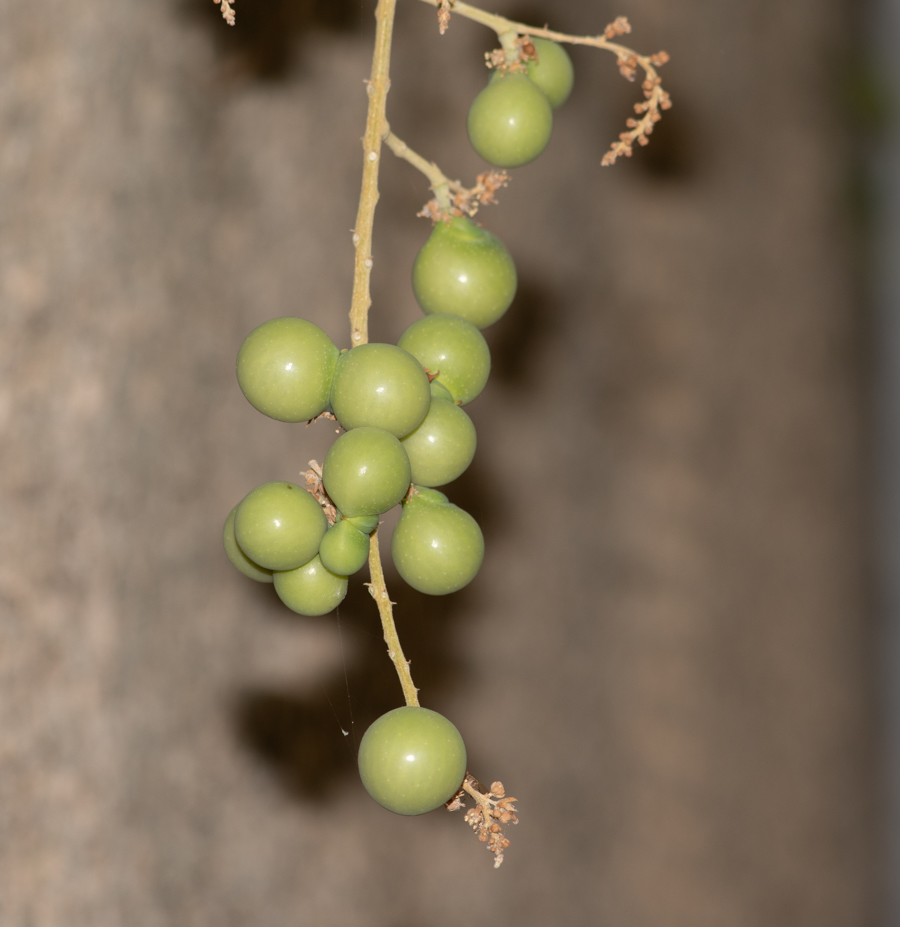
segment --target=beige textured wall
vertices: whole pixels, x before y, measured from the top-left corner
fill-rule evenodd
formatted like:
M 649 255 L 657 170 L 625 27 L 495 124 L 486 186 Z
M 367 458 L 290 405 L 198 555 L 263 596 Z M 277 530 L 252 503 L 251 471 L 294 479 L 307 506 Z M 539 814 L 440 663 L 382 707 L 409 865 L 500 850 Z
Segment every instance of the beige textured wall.
M 863 331 L 842 204 L 847 162 L 833 105 L 833 62 L 846 41 L 837 0 L 556 3 L 522 13 L 576 31 L 597 31 L 618 12 L 631 16 L 638 48 L 667 47 L 675 108 L 648 150 L 613 170 L 598 167 L 634 93 L 600 54 L 575 53 L 579 84 L 542 159 L 521 171 L 485 220 L 509 245 L 522 271 L 522 297 L 491 334 L 496 374 L 472 410 L 481 441 L 475 466 L 449 494 L 483 522 L 489 553 L 480 578 L 460 595 L 429 602 L 393 581 L 400 630 L 425 704 L 448 713 L 466 735 L 475 774 L 502 779 L 521 800 L 522 821 L 499 873 L 460 820 L 440 812 L 412 821 L 387 814 L 365 796 L 354 773 L 352 742 L 374 716 L 400 700 L 361 581 L 336 618 L 299 619 L 228 567 L 218 541 L 226 511 L 257 482 L 294 476 L 329 446 L 330 431 L 265 421 L 243 401 L 232 373 L 237 345 L 255 324 L 281 313 L 307 316 L 345 345 L 372 3 L 238 5 L 238 40 L 199 2 L 1 0 L 0 11 L 0 454 L 0 926 L 5 927 L 448 927 L 452 924 L 713 927 L 857 927 L 874 922 L 875 820 L 871 638 L 864 547 Z M 462 179 L 481 169 L 462 132 L 466 107 L 483 81 L 481 28 L 458 19 L 442 40 L 425 5 L 402 0 L 389 116 L 397 133 Z M 417 315 L 407 273 L 428 226 L 413 218 L 426 193 L 412 169 L 386 160 L 376 227 L 373 338 L 393 341 Z

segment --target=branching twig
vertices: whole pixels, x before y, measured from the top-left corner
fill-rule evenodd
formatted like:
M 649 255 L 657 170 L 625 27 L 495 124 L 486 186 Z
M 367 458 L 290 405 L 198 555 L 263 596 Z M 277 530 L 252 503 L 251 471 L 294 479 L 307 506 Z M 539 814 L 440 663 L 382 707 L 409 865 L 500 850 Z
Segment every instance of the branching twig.
M 410 163 L 426 176 L 435 195 L 435 199 L 431 200 L 418 215 L 430 217 L 434 223 L 441 220 L 449 221 L 452 216 L 474 216 L 481 205 L 497 204 L 495 193 L 509 182 L 508 174 L 501 170 L 489 170 L 477 176 L 475 187 L 466 188 L 457 180 L 450 180 L 434 162 L 430 162 L 414 151 L 389 129 L 384 141 L 394 154 Z
M 450 210 L 450 198 L 449 191 L 452 183 L 434 162 L 430 162 L 414 151 L 404 142 L 389 130 L 384 140 L 394 154 L 410 163 L 426 176 L 435 195 L 436 200 L 442 210 Z
M 635 111 L 641 118 L 628 120 L 628 131 L 620 134 L 619 139 L 604 156 L 601 163 L 605 166 L 613 164 L 619 156 L 631 156 L 634 144 L 646 145 L 655 124 L 661 117 L 661 111 L 671 108 L 670 95 L 663 89 L 656 69 L 670 60 L 665 51 L 647 56 L 639 54 L 632 49 L 612 40 L 630 32 L 631 28 L 625 17 L 619 17 L 605 28 L 602 36 L 575 36 L 540 27 L 533 27 L 485 11 L 458 0 L 452 4 L 452 12 L 492 28 L 501 39 L 505 56 L 498 56 L 497 62 L 508 65 L 513 61 L 512 52 L 518 36 L 539 37 L 565 43 L 595 47 L 615 53 L 620 71 L 628 80 L 634 80 L 638 66 L 644 71 L 645 78 L 642 84 L 645 100 L 635 105 Z M 421 0 L 438 8 L 442 0 Z

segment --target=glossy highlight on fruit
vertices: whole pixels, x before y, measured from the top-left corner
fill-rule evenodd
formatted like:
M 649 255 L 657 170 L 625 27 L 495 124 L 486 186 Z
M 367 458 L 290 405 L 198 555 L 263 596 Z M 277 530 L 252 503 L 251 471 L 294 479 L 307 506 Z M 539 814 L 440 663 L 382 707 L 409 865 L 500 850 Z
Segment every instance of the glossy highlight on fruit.
M 470 402 L 480 394 L 487 382 L 491 367 L 490 351 L 484 337 L 472 323 L 456 315 L 439 314 L 426 316 L 409 326 L 400 338 L 398 345 L 416 358 L 432 375 L 438 374 L 432 382 L 432 388 L 436 381 L 446 387 L 453 399 L 464 405 Z
M 264 484 L 251 491 L 237 506 L 234 523 L 234 530 L 237 543 L 246 556 L 261 567 L 272 570 L 291 570 L 307 562 L 316 554 L 327 527 L 327 520 L 319 503 L 308 491 L 290 482 L 279 481 Z
M 283 603 L 294 612 L 306 616 L 318 616 L 326 614 L 339 605 L 346 596 L 348 585 L 348 576 L 336 575 L 324 567 L 318 555 L 294 570 L 274 572 L 274 584 L 276 592 Z
M 244 575 L 259 582 L 269 583 L 273 582 L 273 572 L 260 566 L 249 559 L 243 552 L 237 544 L 234 533 L 234 522 L 237 506 L 235 506 L 227 517 L 223 530 L 223 543 L 225 551 L 231 563 Z
M 467 760 L 465 745 L 456 727 L 443 715 L 425 708 L 406 706 L 386 712 L 369 727 L 361 740 L 358 757 L 359 770 L 363 785 L 374 800 L 390 811 L 404 815 L 418 815 L 437 809 L 452 798 L 459 789 L 466 774 Z
M 464 217 L 455 217 L 449 225 L 442 221 L 436 224 L 429 238 L 414 261 L 412 280 L 414 293 L 420 306 L 427 315 L 447 314 L 461 317 L 480 330 L 497 321 L 507 310 L 516 293 L 517 281 L 516 268 L 509 253 L 499 238 Z
M 489 83 L 474 100 L 469 111 L 467 124 L 470 141 L 478 154 L 492 165 L 502 168 L 513 168 L 527 164 L 539 156 L 550 140 L 553 119 L 551 105 L 543 91 L 523 73 L 502 74 L 497 71 Z
M 334 414 L 346 430 L 366 426 L 382 428 L 400 439 L 411 431 L 422 421 L 427 411 L 430 395 L 427 376 L 419 362 L 409 354 L 397 346 L 385 344 L 364 344 L 344 353 L 338 358 L 333 379 L 331 403 Z
M 252 331 L 242 343 L 237 359 L 237 376 L 240 387 L 248 401 L 260 412 L 281 422 L 299 422 L 314 418 L 328 408 L 334 371 L 339 352 L 333 342 L 319 327 L 304 319 L 285 317 L 267 321 Z
M 539 59 L 526 62 L 527 75 L 545 94 L 554 110 L 562 105 L 570 95 L 574 81 L 574 70 L 571 59 L 563 46 L 551 40 L 532 36 L 531 40 Z
M 327 531 L 320 544 L 319 555 L 322 564 L 333 573 L 346 576 L 356 573 L 367 561 L 369 549 L 369 537 L 358 530 L 349 520 L 341 519 Z
M 383 429 L 364 426 L 347 432 L 339 437 L 327 452 L 323 466 L 323 480 L 326 491 L 340 512 L 347 517 L 379 515 L 396 505 L 408 491 L 410 483 L 410 468 L 408 458 L 402 445 L 396 437 Z
M 421 592 L 432 595 L 444 595 L 462 588 L 474 578 L 482 563 L 484 552 L 483 535 L 476 521 L 467 513 L 451 503 L 440 501 L 442 494 L 426 490 L 404 502 L 402 515 L 393 533 L 391 547 L 393 561 L 402 578 L 411 586 Z
M 458 405 L 446 399 L 432 397 L 429 411 L 421 425 L 401 441 L 409 459 L 412 482 L 428 487 L 440 486 L 455 480 L 468 468 L 475 454 L 477 440 L 475 428 L 470 418 Z

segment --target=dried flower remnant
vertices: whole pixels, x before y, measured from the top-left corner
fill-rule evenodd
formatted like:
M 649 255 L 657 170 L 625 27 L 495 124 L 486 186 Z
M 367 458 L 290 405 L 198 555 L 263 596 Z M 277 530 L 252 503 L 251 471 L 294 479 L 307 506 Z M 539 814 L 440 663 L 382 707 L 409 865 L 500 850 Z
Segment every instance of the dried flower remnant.
M 443 208 L 436 198 L 429 201 L 417 215 L 421 217 L 428 217 L 435 223 L 442 221 L 449 223 L 452 217 L 474 217 L 482 205 L 499 204 L 495 194 L 509 183 L 509 176 L 506 171 L 492 169 L 477 175 L 475 187 L 465 189 L 459 181 L 448 181 L 447 184 L 452 194 L 449 208 Z
M 604 30 L 604 34 L 607 39 L 611 41 L 619 36 L 630 33 L 632 29 L 628 20 L 625 16 L 619 16 L 611 23 L 606 26 Z
M 307 491 L 316 498 L 323 510 L 329 525 L 335 525 L 338 513 L 336 507 L 327 494 L 325 490 L 322 478 L 322 466 L 315 460 L 309 460 L 309 469 L 300 473 L 305 479 Z
M 231 4 L 232 0 L 213 0 L 220 7 L 222 15 L 228 25 L 235 26 L 235 14 Z
M 452 5 L 451 0 L 441 0 L 438 10 L 438 20 L 440 32 L 441 35 L 445 34 L 449 27 L 450 19 L 450 13 Z
M 475 806 L 467 810 L 464 819 L 474 830 L 480 842 L 487 844 L 488 850 L 494 854 L 494 869 L 499 868 L 504 858 L 504 852 L 510 845 L 510 840 L 503 835 L 502 825 L 518 823 L 514 797 L 507 797 L 502 782 L 494 781 L 488 791 L 471 774 L 467 773 L 461 789 L 446 805 L 447 810 L 454 811 L 464 808 L 467 796 L 475 800 Z

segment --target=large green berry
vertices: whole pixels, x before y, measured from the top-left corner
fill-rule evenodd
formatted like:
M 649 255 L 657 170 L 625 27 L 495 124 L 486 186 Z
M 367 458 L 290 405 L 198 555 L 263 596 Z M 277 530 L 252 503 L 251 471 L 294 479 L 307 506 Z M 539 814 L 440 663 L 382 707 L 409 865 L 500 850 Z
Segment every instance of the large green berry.
M 448 594 L 465 586 L 475 577 L 482 563 L 484 552 L 483 535 L 478 525 L 470 515 L 456 506 L 438 499 L 442 494 L 436 493 L 432 497 L 427 491 L 404 502 L 402 515 L 393 533 L 391 548 L 394 563 L 402 578 L 412 587 L 426 594 L 437 595 Z
M 465 217 L 455 217 L 449 225 L 439 221 L 414 261 L 412 281 L 416 299 L 426 314 L 447 314 L 462 317 L 480 330 L 492 324 L 504 314 L 515 296 L 517 284 L 517 274 L 512 258 L 500 239 Z
M 420 426 L 401 441 L 409 459 L 412 482 L 428 487 L 441 486 L 454 480 L 464 472 L 472 461 L 476 448 L 476 431 L 471 419 L 459 406 L 449 400 L 433 397 L 428 413 Z
M 327 521 L 320 505 L 310 493 L 296 484 L 281 481 L 264 484 L 254 489 L 241 501 L 236 510 L 234 525 L 235 538 L 243 553 L 251 560 L 263 568 L 274 570 L 291 570 L 307 562 L 316 554 L 327 527 Z
M 348 585 L 347 576 L 336 575 L 324 567 L 318 555 L 294 570 L 274 573 L 274 584 L 276 592 L 283 603 L 296 613 L 307 616 L 318 616 L 326 614 L 339 605 L 346 596 Z
M 498 73 L 474 100 L 469 111 L 467 124 L 470 141 L 478 154 L 492 165 L 502 168 L 518 167 L 533 161 L 544 150 L 550 139 L 553 119 L 551 105 L 543 91 L 523 73 L 502 74 Z
M 406 706 L 391 711 L 381 716 L 369 727 L 361 740 L 358 757 L 360 775 L 364 786 L 374 800 L 390 811 L 405 815 L 416 815 L 434 810 L 451 799 L 460 788 L 466 773 L 467 761 L 465 745 L 456 727 L 442 715 L 425 708 Z
M 338 360 L 333 381 L 331 402 L 334 413 L 344 428 L 348 430 L 363 426 L 373 426 L 383 429 L 400 438 L 412 431 L 426 415 L 430 395 L 427 376 L 417 360 L 401 348 L 386 344 L 364 344 L 342 354 Z
M 237 506 L 235 506 L 227 517 L 223 530 L 223 544 L 227 555 L 232 564 L 244 575 L 259 582 L 271 583 L 273 579 L 273 574 L 271 570 L 261 567 L 246 556 L 237 544 L 234 533 L 234 523 Z
M 527 61 L 527 75 L 545 94 L 554 110 L 565 102 L 572 90 L 574 79 L 574 71 L 571 59 L 563 46 L 551 40 L 540 38 L 531 38 L 539 59 Z
M 323 565 L 332 572 L 341 575 L 350 575 L 358 571 L 367 561 L 369 549 L 369 537 L 361 532 L 348 520 L 341 519 L 327 531 L 320 545 L 319 556 Z
M 410 486 L 410 468 L 408 458 L 399 440 L 392 434 L 379 428 L 363 426 L 341 435 L 327 452 L 323 466 L 323 480 L 326 491 L 341 513 L 348 517 L 380 514 L 390 509 L 402 499 Z
M 398 345 L 411 354 L 433 375 L 438 374 L 433 382 L 439 382 L 447 388 L 454 399 L 463 405 L 469 403 L 481 393 L 489 376 L 491 364 L 490 353 L 487 343 L 477 328 L 465 319 L 455 315 L 439 314 L 426 316 L 412 324 L 401 336 Z
M 267 321 L 252 331 L 243 342 L 237 356 L 237 375 L 239 384 L 245 396 L 256 409 L 277 420 L 285 422 L 297 422 L 312 419 L 329 406 L 333 373 L 339 352 L 329 337 L 315 324 L 301 318 L 285 317 Z

